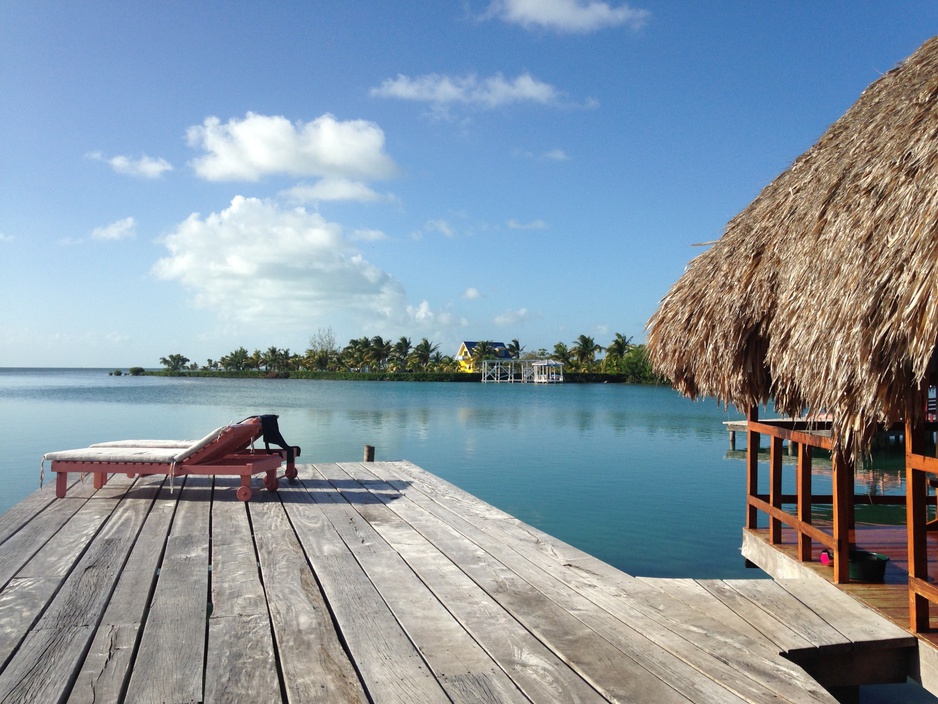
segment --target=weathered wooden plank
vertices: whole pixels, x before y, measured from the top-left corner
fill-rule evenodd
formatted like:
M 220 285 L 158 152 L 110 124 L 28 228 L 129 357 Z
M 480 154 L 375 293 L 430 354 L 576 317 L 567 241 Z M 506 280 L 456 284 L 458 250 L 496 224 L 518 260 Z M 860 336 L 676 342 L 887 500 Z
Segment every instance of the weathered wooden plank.
M 27 524 L 43 512 L 46 508 L 55 504 L 56 500 L 54 482 L 51 482 L 29 495 L 0 515 L 0 543 L 2 543 L 17 533 Z M 77 481 L 77 477 L 68 487 L 72 487 Z
M 119 701 L 129 677 L 133 654 L 137 646 L 140 627 L 149 604 L 158 567 L 175 510 L 178 494 L 171 496 L 168 484 L 163 477 L 145 477 L 137 482 L 141 492 L 150 486 L 160 492 L 150 508 L 115 588 L 100 624 L 67 700 L 75 704 L 90 704 L 103 701 Z
M 811 649 L 815 649 L 819 652 L 845 652 L 851 649 L 852 645 L 847 638 L 809 608 L 795 600 L 780 586 L 775 581 L 765 580 L 735 580 L 725 584 L 754 603 L 773 618 L 763 622 L 768 628 L 773 629 L 772 640 L 784 638 L 786 631 L 779 631 L 776 624 L 786 624 L 786 628 L 809 642 Z M 794 644 L 784 647 L 786 652 L 796 652 L 800 649 Z
M 9 581 L 43 545 L 55 535 L 85 502 L 85 499 L 70 496 L 65 499 L 55 501 L 20 530 L 10 536 L 0 547 L 0 585 L 6 585 Z
M 208 598 L 208 539 L 211 478 L 190 476 L 181 491 L 177 480 L 175 490 L 179 499 L 147 620 L 144 627 L 127 691 L 128 702 L 197 702 L 203 699 L 203 667 L 205 651 Z
M 362 686 L 336 632 L 321 592 L 296 536 L 276 495 L 266 492 L 252 500 L 248 505 L 252 519 L 261 570 L 287 696 L 290 702 L 341 702 L 351 704 L 367 701 Z M 284 495 L 306 490 L 294 485 L 281 486 L 280 494 Z
M 230 492 L 217 492 L 224 497 L 213 502 L 212 515 L 212 533 L 211 614 L 208 631 L 208 648 L 205 678 L 205 702 L 234 702 L 250 700 L 268 702 L 281 701 L 281 692 L 270 622 L 245 503 L 239 500 Z
M 811 648 L 812 643 L 792 629 L 788 625 L 760 607 L 757 601 L 751 600 L 732 587 L 730 583 L 720 580 L 701 580 L 699 584 L 735 614 L 757 631 L 781 652 Z
M 474 510 L 472 504 L 480 500 L 462 492 L 459 513 L 475 528 L 525 559 L 565 585 L 559 590 L 571 589 L 657 643 L 689 665 L 745 698 L 755 701 L 773 701 L 780 695 L 795 701 L 811 700 L 830 701 L 830 696 L 802 671 L 758 639 L 748 639 L 708 613 L 706 607 L 692 609 L 679 600 L 655 589 L 589 556 L 579 557 L 557 541 L 505 514 L 492 520 L 489 509 Z M 415 488 L 426 491 L 435 504 L 428 504 L 428 510 L 444 512 L 455 506 L 450 497 L 461 492 L 437 477 L 410 466 L 408 473 L 415 481 Z M 460 528 L 461 532 L 485 547 L 485 538 L 479 539 L 472 531 Z M 522 571 L 522 575 L 530 582 L 533 578 Z M 511 563 L 520 567 L 526 563 Z
M 778 584 L 800 602 L 820 616 L 853 643 L 854 649 L 863 649 L 871 645 L 878 649 L 891 646 L 914 646 L 917 641 L 913 635 L 883 618 L 845 594 L 833 585 L 816 579 L 806 580 L 777 580 Z
M 724 663 L 726 647 L 745 657 L 746 651 L 733 644 L 733 634 L 726 634 L 723 648 L 718 648 L 692 628 L 687 627 L 638 601 L 623 599 L 625 592 L 610 593 L 599 588 L 595 581 L 584 579 L 584 571 L 558 564 L 556 552 L 541 548 L 539 536 L 532 536 L 527 525 L 520 529 L 515 520 L 487 520 L 479 517 L 491 513 L 485 509 L 473 510 L 472 504 L 480 501 L 468 494 L 461 496 L 462 507 L 468 511 L 466 516 L 453 517 L 450 497 L 459 491 L 438 478 L 414 467 L 409 472 L 421 493 L 408 492 L 408 496 L 419 502 L 430 512 L 453 524 L 461 533 L 484 549 L 495 552 L 504 544 L 508 563 L 529 583 L 534 584 L 556 602 L 563 603 L 599 633 L 614 643 L 623 637 L 623 631 L 617 627 L 609 629 L 610 617 L 614 617 L 676 658 L 685 666 L 697 671 L 740 696 L 755 701 L 773 701 L 776 697 L 774 692 L 787 686 L 786 674 L 792 667 L 780 658 L 767 659 L 749 655 L 752 665 L 749 673 Z M 706 683 L 696 682 L 691 672 L 682 681 L 692 687 L 707 687 Z M 653 660 L 642 664 L 655 672 L 662 672 L 663 663 Z M 628 583 L 636 580 L 620 572 L 620 578 Z M 699 695 L 692 689 L 686 693 L 693 698 Z M 642 652 L 636 658 L 648 658 L 648 652 Z M 719 627 L 720 623 L 710 620 L 709 626 Z M 515 540 L 526 535 L 534 540 Z M 440 496 L 436 489 L 441 489 L 445 495 Z M 791 696 L 800 696 L 802 692 L 794 692 Z
M 366 689 L 373 701 L 390 702 L 447 702 L 449 699 L 359 564 L 351 554 L 316 558 L 314 565 L 341 631 L 363 680 Z
M 369 505 L 355 504 L 357 508 L 388 543 L 396 549 L 420 578 L 473 637 L 512 679 L 531 701 L 584 703 L 607 701 L 546 647 L 442 553 L 395 513 L 386 511 L 378 515 Z M 398 498 L 396 492 L 388 491 L 383 494 L 389 501 Z M 381 496 L 384 485 L 383 481 L 375 489 L 376 495 Z
M 54 537 L 47 542 L 17 574 L 0 593 L 0 660 L 5 666 L 12 653 L 26 636 L 57 591 L 78 559 L 117 503 L 114 499 L 102 499 L 92 502 L 85 502 Z M 5 670 L 0 676 L 0 684 L 6 675 Z
M 433 515 L 434 502 L 430 501 L 427 510 L 415 503 L 422 494 L 411 487 L 406 497 L 387 504 L 439 548 L 531 632 L 574 667 L 576 671 L 604 695 L 613 700 L 646 701 L 740 701 L 729 690 L 708 679 L 654 642 L 628 627 L 610 628 L 608 613 L 599 614 L 595 606 L 562 591 L 549 596 L 543 592 L 543 576 L 537 574 L 521 576 L 516 572 L 523 561 L 513 562 L 510 567 L 496 557 L 503 547 L 484 539 L 490 550 L 483 549 L 467 538 L 467 533 L 478 533 L 473 527 L 452 513 L 443 519 Z M 538 583 L 536 587 L 530 580 L 531 575 Z M 560 603 L 551 598 L 560 596 Z
M 779 691 L 795 702 L 811 698 L 830 702 L 830 696 L 804 673 L 773 651 L 761 648 L 759 640 L 749 640 L 700 609 L 688 610 L 678 600 L 668 597 L 666 608 L 647 603 L 643 597 L 665 595 L 645 588 L 643 583 L 596 560 L 578 559 L 574 566 L 558 559 L 559 552 L 549 545 L 559 541 L 538 535 L 537 531 L 505 514 L 495 520 L 481 519 L 492 515 L 488 509 L 475 510 L 472 505 L 479 500 L 463 492 L 460 507 L 466 510 L 466 521 L 482 533 L 474 534 L 470 528 L 459 530 L 484 547 L 486 539 L 477 536 L 486 534 L 508 546 L 555 578 L 663 647 L 681 660 L 744 697 L 756 701 L 773 701 Z M 450 498 L 462 491 L 436 477 L 410 465 L 408 473 L 436 504 L 428 504 L 428 509 L 446 514 L 454 505 Z M 594 579 L 590 569 L 601 572 L 601 579 Z M 726 665 L 738 660 L 743 666 Z
M 328 503 L 323 509 L 366 573 L 420 652 L 453 702 L 513 702 L 522 698 L 522 693 L 410 568 L 399 553 L 384 541 L 365 518 L 336 494 L 328 497 L 322 495 L 317 499 Z M 374 512 L 388 512 L 387 508 L 367 491 L 345 488 L 346 482 L 339 482 L 346 499 L 368 506 Z M 326 469 L 330 476 L 335 476 L 339 469 L 333 466 Z
M 211 617 L 209 628 L 204 702 L 208 703 L 223 702 L 246 702 L 251 701 L 271 703 L 282 701 L 270 628 L 270 621 L 266 614 L 239 614 L 231 616 Z
M 155 493 L 151 491 L 142 498 L 126 498 L 121 501 L 60 588 L 39 621 L 0 675 L 0 701 L 61 701 L 68 691 L 99 621 Z M 113 504 L 113 499 L 92 499 L 86 505 L 95 510 Z M 131 482 L 124 478 L 121 484 L 126 488 Z M 43 655 L 36 661 L 36 652 Z
M 285 506 L 314 569 L 368 694 L 373 701 L 410 703 L 415 702 L 446 702 L 448 698 L 368 577 L 322 513 L 321 506 L 302 501 L 297 503 L 285 502 Z M 325 528 L 324 523 L 329 526 L 313 537 L 307 530 L 311 524 Z M 322 520 L 310 521 L 308 517 L 318 513 Z

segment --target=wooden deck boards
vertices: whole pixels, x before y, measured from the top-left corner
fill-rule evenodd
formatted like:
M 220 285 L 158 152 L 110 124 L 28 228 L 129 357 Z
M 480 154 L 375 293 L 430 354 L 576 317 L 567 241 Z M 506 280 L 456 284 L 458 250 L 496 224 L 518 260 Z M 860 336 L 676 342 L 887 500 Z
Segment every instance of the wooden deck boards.
M 666 580 L 631 577 L 525 524 L 407 462 L 302 465 L 298 482 L 282 481 L 278 494 L 258 490 L 247 505 L 235 498 L 236 483 L 191 476 L 171 490 L 159 476 L 133 480 L 117 475 L 98 492 L 88 482 L 72 487 L 66 499 L 55 500 L 51 485 L 0 517 L 0 702 L 240 701 L 335 702 L 798 702 L 834 702 L 830 694 L 782 652 L 844 657 L 902 649 L 915 639 L 833 589 L 831 594 L 770 581 Z

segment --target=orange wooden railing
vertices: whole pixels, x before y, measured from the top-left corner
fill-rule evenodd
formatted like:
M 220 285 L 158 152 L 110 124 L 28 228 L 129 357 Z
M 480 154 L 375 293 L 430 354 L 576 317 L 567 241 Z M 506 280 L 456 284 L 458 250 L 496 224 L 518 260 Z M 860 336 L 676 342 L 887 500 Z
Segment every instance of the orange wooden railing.
M 812 561 L 814 541 L 833 552 L 833 578 L 836 583 L 849 582 L 850 529 L 854 526 L 854 507 L 858 497 L 866 503 L 889 504 L 906 504 L 905 496 L 859 496 L 854 493 L 854 469 L 835 448 L 830 437 L 818 435 L 816 431 L 830 429 L 830 421 L 758 421 L 758 409 L 751 409 L 747 415 L 747 528 L 756 529 L 759 511 L 769 518 L 768 541 L 773 545 L 782 543 L 782 526 L 787 525 L 795 531 L 800 561 Z M 832 494 L 814 494 L 812 484 L 812 451 L 814 447 L 831 452 L 832 474 Z M 783 446 L 784 441 L 798 445 L 794 495 L 782 492 Z M 759 453 L 761 435 L 769 436 L 769 484 L 767 493 L 761 492 L 759 485 Z M 829 531 L 812 524 L 812 509 L 815 504 L 831 505 L 833 514 Z M 795 504 L 794 514 L 782 508 L 786 505 Z

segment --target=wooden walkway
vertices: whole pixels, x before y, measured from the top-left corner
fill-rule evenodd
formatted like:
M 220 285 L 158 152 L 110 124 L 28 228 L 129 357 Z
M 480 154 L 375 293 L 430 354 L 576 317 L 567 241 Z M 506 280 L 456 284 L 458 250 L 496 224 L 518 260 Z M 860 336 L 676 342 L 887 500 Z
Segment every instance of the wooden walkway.
M 819 580 L 665 580 L 631 577 L 525 524 L 407 462 L 300 465 L 300 482 L 283 481 L 277 495 L 259 489 L 249 504 L 236 500 L 234 483 L 193 476 L 172 491 L 156 476 L 134 481 L 118 474 L 99 492 L 88 482 L 71 487 L 66 498 L 56 500 L 52 485 L 32 495 L 0 517 L 0 702 L 404 702 L 834 702 L 818 680 L 830 686 L 855 685 L 857 676 L 881 677 L 863 663 L 904 661 L 916 639 L 835 589 L 818 589 Z

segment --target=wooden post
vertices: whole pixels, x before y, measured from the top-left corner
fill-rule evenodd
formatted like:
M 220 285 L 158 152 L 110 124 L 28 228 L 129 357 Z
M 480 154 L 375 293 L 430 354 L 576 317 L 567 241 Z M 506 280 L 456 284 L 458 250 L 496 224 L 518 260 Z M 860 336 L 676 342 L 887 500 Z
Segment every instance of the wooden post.
M 375 447 L 371 445 L 364 445 L 364 462 L 374 462 L 375 458 Z
M 798 456 L 796 473 L 797 513 L 800 521 L 810 524 L 812 520 L 812 451 L 810 446 L 801 442 L 797 447 Z M 798 546 L 800 561 L 809 561 L 813 560 L 812 551 L 812 539 L 804 533 L 799 533 Z
M 746 528 L 752 530 L 756 529 L 757 523 L 758 510 L 753 506 L 749 504 L 748 498 L 756 496 L 758 492 L 758 455 L 760 440 L 760 434 L 751 430 L 747 423 L 758 422 L 758 407 L 750 407 L 747 412 L 746 452 L 747 456 L 747 509 Z
M 783 454 L 783 439 L 773 435 L 770 439 L 770 492 L 769 503 L 774 508 L 781 510 Z M 769 534 L 769 542 L 774 545 L 782 543 L 782 521 L 770 515 L 769 523 L 770 527 Z
M 924 448 L 924 428 L 914 426 L 908 419 L 905 424 L 907 533 L 909 576 L 910 580 L 909 601 L 910 629 L 914 632 L 924 632 L 929 630 L 929 603 L 927 598 L 913 591 L 911 583 L 914 579 L 928 582 L 926 529 L 927 515 L 926 510 L 927 482 L 926 473 L 913 468 L 910 461 L 912 455 L 922 455 Z
M 850 542 L 849 531 L 850 527 L 851 507 L 854 492 L 852 467 L 848 464 L 840 450 L 835 450 L 832 455 L 833 493 L 834 583 L 849 583 L 849 562 Z

